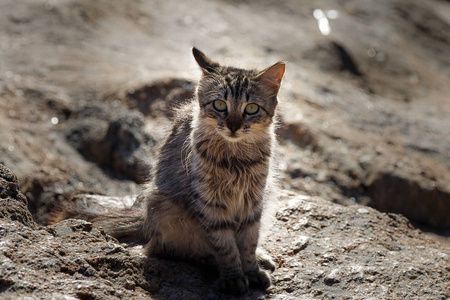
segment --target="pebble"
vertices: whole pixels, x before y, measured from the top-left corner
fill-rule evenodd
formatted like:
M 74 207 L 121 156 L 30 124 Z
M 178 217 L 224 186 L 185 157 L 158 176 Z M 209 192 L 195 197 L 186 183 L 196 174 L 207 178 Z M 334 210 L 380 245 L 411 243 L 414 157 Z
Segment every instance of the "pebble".
M 295 277 L 295 273 L 294 272 L 290 272 L 286 274 L 281 275 L 283 276 L 278 277 L 277 281 L 279 282 L 284 281 L 290 281 Z
M 340 282 L 339 273 L 339 269 L 334 269 L 324 278 L 324 282 L 328 285 L 331 285 Z
M 369 212 L 369 210 L 365 208 L 359 208 L 358 211 L 359 213 L 364 214 L 368 214 Z
M 292 243 L 291 249 L 293 250 L 293 253 L 296 253 L 305 248 L 306 248 L 307 245 L 310 239 L 310 237 L 306 236 L 298 236 Z

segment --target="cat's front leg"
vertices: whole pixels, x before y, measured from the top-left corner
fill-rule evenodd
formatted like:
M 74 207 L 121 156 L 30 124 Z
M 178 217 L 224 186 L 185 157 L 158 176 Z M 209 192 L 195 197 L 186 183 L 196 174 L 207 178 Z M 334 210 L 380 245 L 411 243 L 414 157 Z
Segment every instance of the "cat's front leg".
M 237 243 L 240 253 L 241 261 L 242 265 L 242 269 L 244 273 L 247 277 L 249 282 L 249 287 L 264 290 L 271 286 L 271 280 L 269 274 L 265 271 L 261 269 L 257 261 L 256 252 L 259 234 L 260 221 L 257 221 L 252 224 L 249 224 L 239 230 L 236 236 L 237 238 Z
M 217 261 L 220 273 L 219 284 L 219 289 L 226 294 L 239 295 L 247 291 L 249 284 L 248 280 L 243 271 L 238 247 L 237 247 L 234 230 L 226 228 L 207 228 L 207 233 L 211 246 L 214 251 L 214 255 Z

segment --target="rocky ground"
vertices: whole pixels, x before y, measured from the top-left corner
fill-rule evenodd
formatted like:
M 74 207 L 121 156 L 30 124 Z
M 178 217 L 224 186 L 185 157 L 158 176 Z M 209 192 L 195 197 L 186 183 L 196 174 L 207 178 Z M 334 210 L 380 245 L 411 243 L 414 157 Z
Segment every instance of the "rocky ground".
M 396 214 L 379 212 L 371 208 L 358 205 L 347 207 L 331 203 L 319 197 L 304 196 L 285 191 L 281 197 L 273 227 L 266 232 L 267 238 L 263 245 L 274 259 L 278 267 L 273 274 L 274 285 L 266 292 L 253 290 L 240 298 L 248 299 L 447 299 L 449 295 L 450 265 L 450 254 L 448 248 L 414 228 L 406 218 Z M 41 299 L 82 299 L 232 299 L 219 293 L 213 276 L 200 268 L 185 262 L 168 261 L 142 255 L 142 246 L 132 246 L 120 243 L 86 221 L 78 220 L 66 220 L 51 226 L 42 227 L 35 224 L 26 208 L 26 199 L 20 191 L 17 179 L 8 169 L 1 167 L 0 189 L 1 205 L 0 233 L 2 240 L 0 247 L 0 282 L 3 299 L 33 297 Z
M 0 293 L 7 298 L 25 297 L 95 299 L 127 298 L 190 299 L 220 298 L 212 279 L 203 271 L 187 263 L 143 258 L 138 247 L 119 243 L 84 221 L 70 220 L 46 227 L 49 211 L 62 200 L 82 194 L 102 195 L 116 205 L 129 205 L 153 163 L 157 146 L 166 134 L 171 119 L 170 108 L 191 96 L 199 73 L 189 50 L 194 44 L 217 61 L 244 67 L 263 68 L 281 59 L 288 63 L 280 97 L 279 156 L 282 189 L 281 200 L 274 205 L 273 212 L 276 217 L 269 225 L 264 246 L 276 260 L 278 267 L 274 274 L 274 286 L 266 293 L 250 292 L 248 299 L 349 298 L 398 298 L 449 299 L 450 157 L 450 55 L 450 5 L 444 0 L 334 1 L 138 1 L 4 0 L 0 4 L 0 162 L 12 171 L 2 167 L 0 229 L 1 237 Z M 320 32 L 317 19 L 321 16 L 326 16 L 331 30 L 327 36 Z

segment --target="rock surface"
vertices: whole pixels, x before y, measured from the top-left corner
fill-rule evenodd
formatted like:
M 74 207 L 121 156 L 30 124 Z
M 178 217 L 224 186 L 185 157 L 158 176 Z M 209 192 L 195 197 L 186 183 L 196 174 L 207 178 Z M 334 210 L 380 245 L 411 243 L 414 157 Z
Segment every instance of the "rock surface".
M 272 255 L 279 268 L 273 273 L 274 285 L 266 292 L 252 290 L 242 299 L 307 299 L 314 298 L 329 299 L 355 297 L 359 299 L 425 298 L 436 299 L 447 299 L 450 295 L 450 252 L 448 248 L 413 228 L 407 219 L 395 214 L 387 214 L 362 206 L 345 207 L 317 197 L 303 196 L 285 192 L 279 203 L 274 224 L 266 233 L 268 237 L 262 246 Z M 66 299 L 231 299 L 219 293 L 213 277 L 204 270 L 188 263 L 143 257 L 141 245 L 132 247 L 118 242 L 88 222 L 80 220 L 65 220 L 54 225 L 45 227 L 30 226 L 27 218 L 31 215 L 25 207 L 16 213 L 15 222 L 4 216 L 0 220 L 0 289 L 3 299 L 15 299 L 23 297 Z M 15 177 L 6 169 L 2 169 L 2 180 Z M 16 193 L 9 201 L 25 199 L 22 194 Z
M 280 97 L 280 138 L 285 188 L 323 197 L 347 205 L 355 203 L 369 205 L 383 211 L 402 213 L 413 221 L 446 232 L 450 226 L 448 215 L 450 211 L 450 121 L 449 91 L 450 63 L 447 54 L 450 50 L 449 3 L 441 0 L 423 1 L 390 0 L 385 2 L 336 1 L 255 1 L 209 2 L 194 0 L 181 4 L 174 1 L 99 1 L 9 1 L 1 2 L 0 40 L 3 48 L 0 54 L 0 116 L 1 163 L 13 168 L 20 179 L 32 213 L 39 223 L 45 224 L 48 206 L 81 190 L 116 196 L 139 193 L 137 182 L 145 179 L 139 169 L 151 168 L 156 143 L 165 137 L 173 108 L 192 96 L 194 84 L 199 75 L 189 50 L 194 44 L 219 61 L 239 66 L 263 68 L 279 59 L 287 60 L 287 71 Z M 328 35 L 321 34 L 316 20 L 319 16 L 326 17 L 331 30 Z
M 0 218 L 6 221 L 17 221 L 28 227 L 32 228 L 36 228 L 37 224 L 33 220 L 32 216 L 27 207 L 27 200 L 25 196 L 20 192 L 19 187 L 19 183 L 16 176 L 7 168 L 3 165 L 0 164 L 0 197 L 1 201 L 0 212 Z
M 448 257 L 450 226 L 450 84 L 450 3 L 442 0 L 332 1 L 266 0 L 262 1 L 90 0 L 6 0 L 0 2 L 0 163 L 6 166 L 0 169 L 1 231 L 0 298 L 34 297 L 115 298 L 195 299 L 218 298 L 212 277 L 188 263 L 142 258 L 139 247 L 120 244 L 86 222 L 70 220 L 45 228 L 50 210 L 62 200 L 102 198 L 106 202 L 128 203 L 141 189 L 138 182 L 146 180 L 158 147 L 167 134 L 174 107 L 191 97 L 200 73 L 189 50 L 194 44 L 217 61 L 237 66 L 263 68 L 281 59 L 286 60 L 287 68 L 279 99 L 279 161 L 284 195 L 274 210 L 274 223 L 265 224 L 269 229 L 264 247 L 276 258 L 279 267 L 274 276 L 274 285 L 268 293 L 251 292 L 246 298 L 290 299 L 305 298 L 449 298 Z M 318 25 L 320 18 L 330 25 L 328 36 Z M 413 227 L 439 234 L 423 234 Z M 364 204 L 388 213 L 380 213 Z
M 396 214 L 379 212 L 371 208 L 360 206 L 345 207 L 331 204 L 327 201 L 316 197 L 291 196 L 287 197 L 285 207 L 278 211 L 274 229 L 269 236 L 267 244 L 282 243 L 282 252 L 272 253 L 280 266 L 274 275 L 276 279 L 274 293 L 284 295 L 288 294 L 291 299 L 313 298 L 330 299 L 342 298 L 373 299 L 446 299 L 449 295 L 450 264 L 449 249 L 427 237 L 418 230 L 414 229 L 406 218 Z

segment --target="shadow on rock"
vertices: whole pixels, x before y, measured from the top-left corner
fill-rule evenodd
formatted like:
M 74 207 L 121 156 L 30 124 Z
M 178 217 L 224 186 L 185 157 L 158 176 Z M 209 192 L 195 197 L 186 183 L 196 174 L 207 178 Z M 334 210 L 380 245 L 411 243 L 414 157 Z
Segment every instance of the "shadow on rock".
M 153 117 L 153 118 L 163 116 L 170 118 L 172 118 L 174 109 L 180 106 L 194 97 L 195 84 L 190 81 L 178 78 L 169 78 L 155 81 L 148 84 L 140 85 L 123 89 L 117 92 L 105 96 L 105 100 L 113 100 L 118 98 L 123 102 L 131 109 L 140 111 L 143 115 Z

